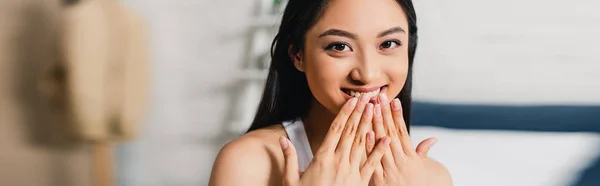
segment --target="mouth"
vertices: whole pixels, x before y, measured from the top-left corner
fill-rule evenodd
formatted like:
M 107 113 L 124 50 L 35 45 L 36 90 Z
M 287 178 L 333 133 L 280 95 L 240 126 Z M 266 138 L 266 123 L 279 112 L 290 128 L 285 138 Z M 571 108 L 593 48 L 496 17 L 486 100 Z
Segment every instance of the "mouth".
M 383 85 L 385 86 L 376 87 L 364 88 L 343 88 L 341 89 L 345 98 L 350 99 L 354 97 L 358 98 L 362 95 L 366 95 L 370 97 L 370 102 L 375 104 L 377 100 L 377 96 L 381 93 L 385 93 L 387 89 L 387 85 Z

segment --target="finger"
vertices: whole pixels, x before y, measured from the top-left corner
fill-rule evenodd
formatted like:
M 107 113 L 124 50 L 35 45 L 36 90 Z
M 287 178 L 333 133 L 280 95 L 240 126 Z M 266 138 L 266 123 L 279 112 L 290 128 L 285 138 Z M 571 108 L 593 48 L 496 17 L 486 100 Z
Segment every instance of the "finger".
M 384 139 L 386 137 L 385 135 L 385 131 L 384 127 L 382 114 L 381 109 L 381 104 L 377 104 L 374 109 L 374 114 L 373 118 L 374 128 L 376 128 L 376 132 L 375 133 L 376 137 L 376 141 L 380 141 Z M 393 154 L 391 148 L 387 148 L 382 161 L 381 164 L 390 166 L 391 165 L 395 165 L 395 162 Z
M 405 153 L 408 154 L 414 154 L 415 152 L 407 130 L 406 124 L 404 120 L 402 107 L 401 104 L 400 100 L 397 98 L 392 101 L 393 118 L 396 131 L 399 132 L 399 136 L 401 144 Z
M 357 130 L 358 125 L 360 121 L 366 106 L 369 101 L 370 97 L 364 93 L 360 97 L 357 105 L 347 122 L 343 133 L 339 143 L 336 150 L 339 154 L 342 160 L 349 163 L 350 158 L 350 154 L 355 138 Z
M 291 186 L 296 184 L 299 180 L 299 176 L 298 171 L 299 171 L 298 164 L 298 159 L 295 148 L 291 142 L 285 137 L 281 136 L 279 140 L 280 144 L 281 147 L 284 154 L 285 164 L 284 172 L 283 185 L 287 186 Z
M 371 131 L 367 133 L 367 137 L 366 150 L 367 157 L 373 152 L 375 145 L 375 132 Z M 380 161 L 376 166 L 372 179 L 381 180 L 383 180 L 383 168 Z M 361 167 L 362 165 L 363 167 L 366 162 L 366 160 L 363 160 L 365 161 L 361 163 Z
M 388 99 L 386 94 L 380 94 L 379 97 L 381 103 L 383 103 L 382 108 L 383 121 L 385 129 L 386 129 L 386 134 L 391 138 L 390 149 L 395 160 L 395 162 L 401 162 L 402 160 L 406 155 L 403 149 L 402 144 L 395 126 L 394 119 L 392 115 L 391 107 L 390 106 L 391 104 Z
M 437 142 L 437 139 L 435 138 L 429 138 L 419 143 L 419 144 L 416 149 L 416 153 L 424 157 L 426 157 L 427 156 L 429 152 L 431 147 Z
M 375 146 L 375 135 L 373 131 L 371 131 L 367 133 L 367 138 L 366 149 L 367 155 L 371 154 L 371 153 L 373 150 Z
M 362 166 L 361 171 L 361 177 L 366 180 L 370 179 L 378 165 L 387 149 L 389 149 L 390 139 L 389 137 L 385 137 L 376 147 L 373 151 L 369 156 L 366 163 Z
M 397 134 L 395 131 L 394 122 L 390 106 L 391 103 L 389 101 L 386 94 L 382 93 L 381 95 L 380 93 L 378 98 L 380 102 L 383 119 L 383 123 L 387 133 L 386 132 L 387 136 L 392 137 L 397 136 Z
M 348 119 L 356 106 L 358 99 L 356 98 L 352 98 L 346 102 L 330 126 L 326 136 L 321 146 L 315 155 L 316 156 L 320 154 L 327 153 L 333 153 L 337 146 L 339 141 Z
M 377 180 L 384 180 L 384 174 L 383 165 L 382 167 L 381 162 L 379 162 L 377 166 L 376 167 L 376 168 L 372 177 L 372 179 Z M 377 185 L 375 184 L 369 184 L 372 185 Z
M 365 152 L 363 155 L 364 158 L 361 158 L 360 167 L 361 167 L 366 163 L 366 159 L 372 152 L 375 146 L 375 135 L 373 131 L 369 131 L 368 133 L 367 131 L 366 137 Z
M 375 132 L 375 137 L 376 141 L 378 141 L 382 139 L 382 138 L 386 136 L 385 128 L 384 126 L 382 117 L 381 112 L 381 104 L 378 104 L 374 106 L 373 124 L 373 128 Z
M 360 161 L 366 161 L 362 156 L 366 157 L 366 153 L 365 149 L 367 138 L 367 132 L 369 132 L 371 125 L 373 113 L 373 104 L 369 103 L 366 106 L 362 116 L 360 120 L 360 124 L 359 124 L 357 133 L 356 133 L 354 142 L 352 145 L 350 160 L 352 167 L 359 168 L 362 162 Z

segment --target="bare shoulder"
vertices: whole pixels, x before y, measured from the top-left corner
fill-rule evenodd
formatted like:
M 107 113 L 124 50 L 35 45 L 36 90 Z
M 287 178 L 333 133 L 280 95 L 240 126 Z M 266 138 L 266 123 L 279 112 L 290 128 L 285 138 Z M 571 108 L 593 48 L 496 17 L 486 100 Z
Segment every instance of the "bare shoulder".
M 283 154 L 279 145 L 279 137 L 287 135 L 280 124 L 269 127 L 253 131 L 242 136 L 226 144 L 219 152 L 213 165 L 209 185 L 214 186 L 254 185 L 280 185 L 284 161 Z
M 429 185 L 442 186 L 452 186 L 453 182 L 450 174 L 446 167 L 437 161 L 433 159 L 429 158 L 427 158 L 426 165 L 427 166 L 429 171 L 429 175 L 431 182 Z

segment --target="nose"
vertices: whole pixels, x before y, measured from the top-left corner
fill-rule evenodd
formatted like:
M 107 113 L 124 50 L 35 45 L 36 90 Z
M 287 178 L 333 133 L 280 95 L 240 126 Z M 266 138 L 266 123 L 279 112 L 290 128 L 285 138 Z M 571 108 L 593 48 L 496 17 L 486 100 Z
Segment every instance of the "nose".
M 349 77 L 350 81 L 354 84 L 361 85 L 365 85 L 370 84 L 374 82 L 381 76 L 382 70 L 380 67 L 380 64 L 376 58 L 378 53 L 374 52 L 362 52 L 354 63 L 354 67 L 350 73 Z

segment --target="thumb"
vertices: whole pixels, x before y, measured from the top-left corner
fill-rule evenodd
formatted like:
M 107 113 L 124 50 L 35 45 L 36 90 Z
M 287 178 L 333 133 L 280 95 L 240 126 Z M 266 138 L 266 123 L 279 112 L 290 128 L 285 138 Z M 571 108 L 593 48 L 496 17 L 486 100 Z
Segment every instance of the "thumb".
M 283 181 L 283 185 L 286 186 L 294 186 L 299 180 L 299 176 L 298 159 L 296 151 L 294 146 L 293 145 L 286 137 L 282 136 L 279 140 L 284 156 L 285 160 L 285 164 Z
M 424 140 L 420 143 L 419 144 L 416 149 L 417 154 L 422 155 L 420 156 L 426 157 L 429 152 L 430 148 L 437 142 L 437 138 L 429 138 L 425 140 Z

